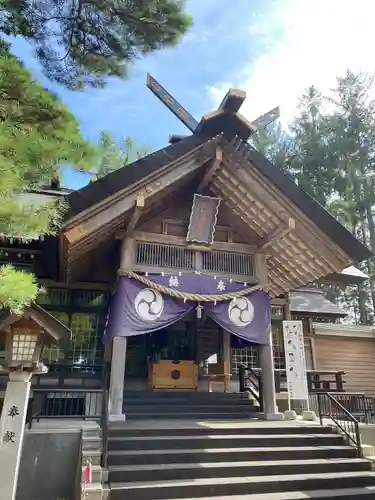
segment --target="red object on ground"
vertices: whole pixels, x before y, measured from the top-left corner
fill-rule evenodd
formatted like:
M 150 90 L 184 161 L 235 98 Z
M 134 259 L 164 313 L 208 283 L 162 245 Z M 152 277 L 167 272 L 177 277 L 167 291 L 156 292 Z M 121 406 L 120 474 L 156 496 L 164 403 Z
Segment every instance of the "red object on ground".
M 85 483 L 92 483 L 92 465 L 89 461 L 84 470 L 84 479 Z

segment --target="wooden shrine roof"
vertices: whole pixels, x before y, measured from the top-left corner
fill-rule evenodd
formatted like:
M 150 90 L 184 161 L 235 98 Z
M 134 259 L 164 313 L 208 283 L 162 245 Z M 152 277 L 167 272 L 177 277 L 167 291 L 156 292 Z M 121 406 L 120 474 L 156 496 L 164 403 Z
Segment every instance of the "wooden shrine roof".
M 177 159 L 205 142 L 205 138 L 195 135 L 191 135 L 178 142 L 161 149 L 122 168 L 78 190 L 72 192 L 68 195 L 69 211 L 67 215 L 68 219 L 76 216 L 132 184 L 138 183 L 150 175 L 160 170 L 167 164 Z M 352 258 L 353 262 L 360 262 L 372 257 L 372 252 L 364 245 L 320 204 L 305 191 L 293 181 L 291 177 L 269 161 L 257 151 L 249 146 L 246 153 L 246 160 L 251 162 L 265 176 L 274 184 L 295 204 L 321 229 L 332 239 Z M 232 147 L 228 143 L 228 148 Z
M 292 313 L 309 314 L 330 315 L 340 317 L 345 317 L 349 314 L 332 302 L 327 299 L 323 291 L 315 288 L 304 288 L 295 290 L 289 293 L 290 305 L 290 309 Z
M 339 273 L 348 266 L 371 257 L 372 253 L 316 201 L 296 184 L 291 177 L 275 166 L 247 143 L 240 140 L 228 141 L 221 135 L 206 139 L 195 134 L 166 147 L 72 193 L 68 197 L 70 211 L 63 227 L 62 248 L 65 269 L 77 261 L 86 253 L 93 250 L 112 238 L 116 230 L 126 227 L 138 196 L 142 191 L 147 211 L 152 212 L 160 201 L 183 188 L 198 175 L 203 179 L 209 172 L 208 162 L 213 160 L 219 147 L 222 152 L 222 163 L 213 173 L 208 186 L 210 193 L 220 197 L 236 218 L 247 226 L 252 233 L 256 234 L 259 244 L 254 251 L 267 253 L 268 276 L 273 287 L 272 294 L 276 296 L 315 281 L 329 274 Z M 296 225 L 293 231 L 286 231 L 281 238 L 272 238 L 292 219 Z
M 68 198 L 69 208 L 67 216 L 69 218 L 76 216 L 125 188 L 141 181 L 145 178 L 161 169 L 167 164 L 190 152 L 197 147 L 206 142 L 206 139 L 193 135 L 183 139 L 177 143 L 170 145 L 146 156 L 85 186 L 84 187 L 69 194 Z

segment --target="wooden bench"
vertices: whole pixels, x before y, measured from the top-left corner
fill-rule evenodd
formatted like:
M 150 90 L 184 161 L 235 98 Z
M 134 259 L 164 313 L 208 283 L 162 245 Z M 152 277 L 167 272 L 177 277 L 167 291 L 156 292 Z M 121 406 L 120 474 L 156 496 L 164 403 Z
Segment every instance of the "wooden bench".
M 222 382 L 224 385 L 224 392 L 227 392 L 230 380 L 230 376 L 227 364 L 225 361 L 222 361 L 217 363 L 209 363 L 207 366 L 207 373 L 206 377 L 208 378 L 208 392 L 212 392 L 212 382 Z

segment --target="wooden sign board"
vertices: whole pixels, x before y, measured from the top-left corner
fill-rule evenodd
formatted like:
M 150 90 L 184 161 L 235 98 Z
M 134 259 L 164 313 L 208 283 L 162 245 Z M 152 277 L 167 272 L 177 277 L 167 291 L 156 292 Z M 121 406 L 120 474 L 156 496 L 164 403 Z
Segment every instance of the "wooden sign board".
M 218 211 L 221 200 L 218 198 L 194 194 L 193 202 L 188 231 L 186 238 L 188 242 L 203 244 L 212 244 L 214 237 L 217 220 Z

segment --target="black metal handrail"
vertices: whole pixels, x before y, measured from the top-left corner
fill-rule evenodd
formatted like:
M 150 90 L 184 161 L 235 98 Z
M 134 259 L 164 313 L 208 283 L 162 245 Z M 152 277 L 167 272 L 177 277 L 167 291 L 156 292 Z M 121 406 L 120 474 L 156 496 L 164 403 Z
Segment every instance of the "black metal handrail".
M 316 393 L 319 416 L 321 425 L 323 425 L 323 419 L 327 418 L 333 421 L 333 422 L 355 446 L 359 457 L 362 457 L 361 439 L 359 426 L 359 422 L 355 416 L 339 401 L 340 395 L 337 393 L 325 393 Z M 345 392 L 344 396 L 348 396 Z
M 263 410 L 263 388 L 261 376 L 260 374 L 253 370 L 253 368 L 249 366 L 247 367 L 240 365 L 238 370 L 239 380 L 239 389 L 241 393 L 249 391 L 253 397 L 258 403 L 260 412 L 264 411 Z
M 353 416 L 354 416 L 359 423 L 370 424 L 374 423 L 374 403 L 373 398 L 367 396 L 363 393 L 358 393 L 344 392 L 342 393 L 334 393 L 335 399 Z

